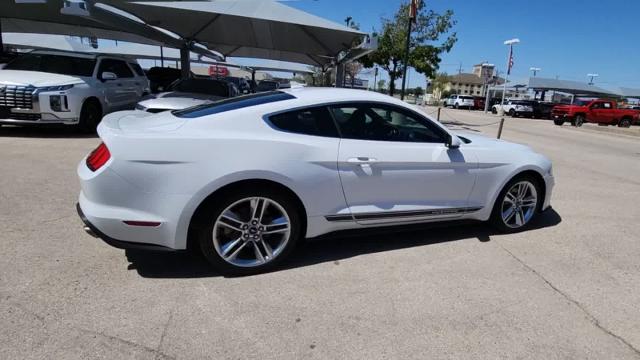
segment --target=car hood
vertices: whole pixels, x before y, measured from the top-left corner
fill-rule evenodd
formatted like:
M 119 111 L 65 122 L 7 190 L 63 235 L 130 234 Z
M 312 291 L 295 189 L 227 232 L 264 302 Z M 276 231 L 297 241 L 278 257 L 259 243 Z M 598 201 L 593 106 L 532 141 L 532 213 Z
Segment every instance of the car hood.
M 32 85 L 36 87 L 67 85 L 76 84 L 86 82 L 80 77 L 33 71 L 11 70 L 0 70 L 0 83 L 7 85 Z
M 145 108 L 177 110 L 212 102 L 223 98 L 222 97 L 211 95 L 193 93 L 177 92 L 165 92 L 149 96 L 138 103 Z
M 469 145 L 473 146 L 484 147 L 488 147 L 500 149 L 511 152 L 516 151 L 523 151 L 534 152 L 534 150 L 528 146 L 520 144 L 514 143 L 499 139 L 493 138 L 488 137 L 465 131 L 455 131 L 454 134 L 467 139 L 471 141 Z

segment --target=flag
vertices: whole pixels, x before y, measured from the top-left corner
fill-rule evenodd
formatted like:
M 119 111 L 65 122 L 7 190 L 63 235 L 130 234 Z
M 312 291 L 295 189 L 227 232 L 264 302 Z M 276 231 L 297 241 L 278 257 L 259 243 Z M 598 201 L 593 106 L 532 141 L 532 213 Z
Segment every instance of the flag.
M 409 17 L 410 21 L 415 23 L 416 22 L 418 7 L 418 1 L 420 0 L 411 0 L 411 2 L 409 12 Z
M 508 68 L 507 75 L 510 75 L 512 67 L 514 66 L 513 50 L 513 46 L 510 46 L 509 58 L 508 63 Z

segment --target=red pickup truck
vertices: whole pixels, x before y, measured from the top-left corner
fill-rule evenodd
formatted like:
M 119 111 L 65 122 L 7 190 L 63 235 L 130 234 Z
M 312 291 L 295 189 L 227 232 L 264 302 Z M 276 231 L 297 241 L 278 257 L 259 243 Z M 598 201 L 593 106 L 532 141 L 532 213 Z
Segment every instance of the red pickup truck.
M 585 122 L 596 123 L 600 125 L 617 125 L 620 127 L 630 127 L 631 125 L 640 121 L 640 111 L 631 109 L 626 109 L 618 108 L 617 103 L 611 100 L 600 100 L 578 101 L 571 105 L 558 105 L 553 108 L 551 116 L 556 125 L 562 125 L 566 122 L 570 122 L 574 126 L 581 126 Z

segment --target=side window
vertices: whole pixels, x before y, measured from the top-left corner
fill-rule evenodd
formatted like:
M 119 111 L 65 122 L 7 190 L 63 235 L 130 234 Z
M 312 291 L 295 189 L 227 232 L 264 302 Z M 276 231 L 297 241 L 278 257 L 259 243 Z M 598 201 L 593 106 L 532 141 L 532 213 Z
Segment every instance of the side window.
M 604 103 L 603 104 L 604 109 L 610 109 L 612 108 L 612 104 L 608 102 Z
M 116 74 L 120 78 L 129 78 L 133 77 L 133 73 L 124 61 L 113 59 L 103 59 L 101 62 L 98 74 L 98 76 L 104 72 L 111 72 Z
M 339 137 L 338 133 L 332 118 L 326 107 L 316 107 L 278 114 L 268 117 L 271 124 L 278 129 L 289 132 L 301 134 L 328 137 Z
M 444 131 L 426 119 L 410 111 L 393 106 L 378 104 L 365 104 L 336 105 L 330 108 L 340 129 L 342 137 L 352 139 L 386 141 L 409 142 L 444 143 L 445 139 Z
M 592 109 L 601 109 L 602 107 L 602 103 L 595 103 L 592 105 Z
M 138 76 L 145 76 L 145 74 L 140 65 L 136 63 L 129 63 L 130 66 Z

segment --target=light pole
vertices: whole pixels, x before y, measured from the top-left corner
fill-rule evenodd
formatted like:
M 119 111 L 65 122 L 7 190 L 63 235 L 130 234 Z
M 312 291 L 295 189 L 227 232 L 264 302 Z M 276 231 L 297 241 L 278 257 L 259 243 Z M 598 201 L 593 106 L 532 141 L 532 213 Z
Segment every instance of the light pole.
M 542 70 L 541 68 L 535 67 L 531 67 L 530 70 L 531 71 L 533 72 L 533 77 L 536 77 L 537 73 L 538 72 Z
M 500 116 L 504 115 L 504 103 L 506 90 L 506 86 L 508 78 L 510 74 L 513 63 L 513 45 L 518 43 L 521 41 L 517 38 L 504 41 L 504 44 L 509 46 L 509 54 L 507 62 L 507 70 L 503 86 L 503 91 L 502 96 L 501 103 Z
M 590 77 L 590 80 L 589 85 L 594 85 L 594 78 L 598 77 L 600 75 L 595 73 L 594 73 L 591 73 L 587 74 L 587 77 Z

